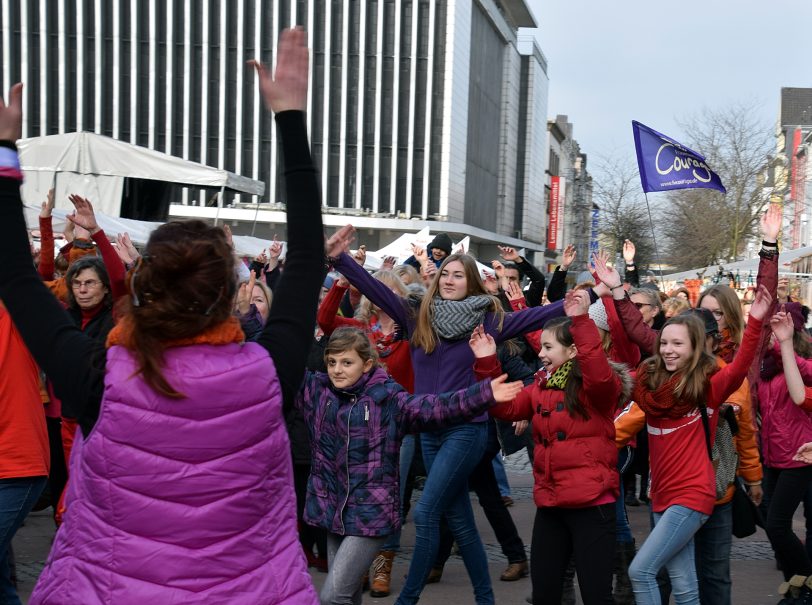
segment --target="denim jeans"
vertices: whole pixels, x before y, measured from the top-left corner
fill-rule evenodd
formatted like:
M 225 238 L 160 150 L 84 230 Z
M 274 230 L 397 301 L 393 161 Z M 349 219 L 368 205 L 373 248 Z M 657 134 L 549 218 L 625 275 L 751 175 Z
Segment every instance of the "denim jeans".
M 732 542 L 732 529 L 733 525 L 732 510 L 732 502 L 715 506 L 712 514 L 707 521 L 699 530 L 694 537 L 695 547 L 695 565 L 698 576 L 700 603 L 707 605 L 731 605 L 731 595 L 730 558 Z
M 328 573 L 320 594 L 321 605 L 361 605 L 362 599 L 363 579 L 385 539 L 380 537 L 343 536 L 328 532 L 327 537 Z
M 625 504 L 625 494 L 623 478 L 623 473 L 631 463 L 634 455 L 634 450 L 627 446 L 619 450 L 617 467 L 620 478 L 620 491 L 618 499 L 615 504 L 616 518 L 616 541 L 620 543 L 629 544 L 634 543 L 634 539 L 632 534 Z
M 797 574 L 805 576 L 812 575 L 812 563 L 806 549 L 794 532 L 792 527 L 793 515 L 804 498 L 812 482 L 812 465 L 798 468 L 780 469 L 764 466 L 764 491 L 769 494 L 767 514 L 765 520 L 765 528 L 773 549 L 780 564 L 786 580 Z
M 407 434 L 402 440 L 400 449 L 399 466 L 399 492 L 401 516 L 401 524 L 405 520 L 403 515 L 406 486 L 409 472 L 415 452 L 415 435 Z M 400 545 L 401 530 L 399 529 L 390 535 L 380 550 L 395 551 L 399 551 Z
M 21 602 L 11 582 L 8 555 L 8 551 L 13 537 L 38 499 L 47 482 L 47 477 L 33 477 L 0 479 L 0 605 L 20 605 Z
M 468 477 L 480 461 L 485 450 L 488 435 L 486 422 L 477 422 L 450 427 L 444 430 L 420 434 L 424 461 L 428 474 L 423 493 L 414 510 L 415 532 L 415 548 L 406 582 L 395 605 L 405 605 L 417 602 L 438 552 L 440 520 L 444 514 L 458 546 L 474 589 L 475 601 L 478 605 L 493 605 L 494 598 L 485 551 L 477 530 L 468 490 Z
M 656 580 L 658 570 L 665 565 L 671 582 L 673 596 L 677 605 L 686 604 L 695 604 L 699 602 L 698 584 L 694 559 L 695 555 L 694 536 L 704 522 L 708 519 L 708 515 L 677 505 L 671 505 L 662 513 L 653 513 L 655 526 L 635 557 L 629 568 L 629 575 L 633 585 L 637 605 L 661 605 L 660 590 Z
M 510 497 L 511 493 L 510 487 L 501 455 L 495 455 L 492 460 L 492 465 L 500 495 L 503 497 Z

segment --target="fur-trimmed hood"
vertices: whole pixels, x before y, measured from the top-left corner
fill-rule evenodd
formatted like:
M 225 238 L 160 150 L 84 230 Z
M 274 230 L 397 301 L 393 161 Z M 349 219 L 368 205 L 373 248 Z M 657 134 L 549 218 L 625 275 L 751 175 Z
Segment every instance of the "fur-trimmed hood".
M 621 386 L 621 392 L 618 403 L 618 406 L 622 408 L 629 401 L 634 385 L 634 378 L 627 364 L 615 362 L 609 359 L 609 364 L 612 369 L 620 380 Z

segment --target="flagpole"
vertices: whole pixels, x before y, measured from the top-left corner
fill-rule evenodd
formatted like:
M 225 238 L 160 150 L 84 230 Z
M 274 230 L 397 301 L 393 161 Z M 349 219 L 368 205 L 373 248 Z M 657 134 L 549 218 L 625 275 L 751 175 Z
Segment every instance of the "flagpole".
M 657 264 L 659 270 L 660 284 L 664 292 L 665 290 L 662 268 L 660 256 L 657 243 L 650 206 L 646 191 L 644 191 L 644 196 L 646 203 L 654 247 Z

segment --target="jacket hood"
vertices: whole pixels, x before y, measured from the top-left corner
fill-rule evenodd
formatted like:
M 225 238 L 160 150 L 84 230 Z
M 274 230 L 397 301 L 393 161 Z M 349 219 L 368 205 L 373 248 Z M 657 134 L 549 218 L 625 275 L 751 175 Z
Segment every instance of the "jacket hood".
M 621 386 L 621 393 L 618 401 L 620 408 L 624 406 L 631 396 L 634 385 L 634 380 L 630 371 L 627 365 L 609 360 L 610 366 L 620 380 Z
M 437 248 L 445 251 L 447 255 L 451 254 L 453 243 L 449 235 L 445 233 L 439 233 L 429 244 L 427 248 L 429 252 L 434 248 Z
M 337 389 L 333 387 L 328 375 L 325 372 L 324 377 L 327 383 L 333 391 L 347 393 L 352 395 L 356 395 L 363 392 L 369 387 L 386 382 L 389 378 L 388 374 L 382 367 L 378 366 L 367 372 L 362 375 L 357 382 L 350 387 L 345 389 Z

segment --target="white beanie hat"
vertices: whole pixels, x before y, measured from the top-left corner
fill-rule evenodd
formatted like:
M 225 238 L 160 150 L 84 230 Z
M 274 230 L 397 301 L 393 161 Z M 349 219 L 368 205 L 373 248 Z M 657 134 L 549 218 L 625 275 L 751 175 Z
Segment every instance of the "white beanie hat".
M 588 313 L 589 317 L 591 318 L 598 328 L 608 332 L 609 328 L 607 314 L 602 300 L 601 299 L 589 306 Z

